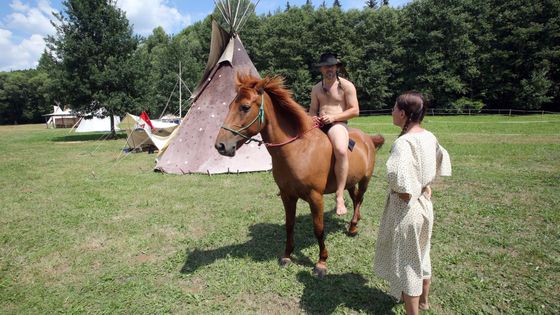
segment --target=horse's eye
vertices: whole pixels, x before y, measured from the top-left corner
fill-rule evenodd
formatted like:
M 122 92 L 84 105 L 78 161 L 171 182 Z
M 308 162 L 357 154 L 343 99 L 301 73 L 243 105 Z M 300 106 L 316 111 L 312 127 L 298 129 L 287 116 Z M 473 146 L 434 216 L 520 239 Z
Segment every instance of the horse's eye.
M 250 110 L 251 106 L 250 108 L 250 105 L 244 104 L 240 106 L 240 110 L 246 113 Z

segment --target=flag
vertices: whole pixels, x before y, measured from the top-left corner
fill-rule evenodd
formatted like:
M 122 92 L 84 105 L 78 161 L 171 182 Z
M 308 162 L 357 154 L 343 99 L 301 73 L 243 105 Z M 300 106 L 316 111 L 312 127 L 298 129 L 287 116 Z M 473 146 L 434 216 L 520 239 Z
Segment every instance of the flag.
M 154 128 L 146 112 L 144 111 L 143 111 L 140 116 L 141 119 L 152 129 Z

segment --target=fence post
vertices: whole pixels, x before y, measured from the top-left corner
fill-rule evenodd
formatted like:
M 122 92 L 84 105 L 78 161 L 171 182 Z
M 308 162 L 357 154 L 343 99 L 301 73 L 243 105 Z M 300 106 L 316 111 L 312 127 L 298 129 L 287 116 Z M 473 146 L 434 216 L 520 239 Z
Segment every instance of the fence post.
M 509 116 L 511 116 L 512 111 L 513 110 L 509 109 Z

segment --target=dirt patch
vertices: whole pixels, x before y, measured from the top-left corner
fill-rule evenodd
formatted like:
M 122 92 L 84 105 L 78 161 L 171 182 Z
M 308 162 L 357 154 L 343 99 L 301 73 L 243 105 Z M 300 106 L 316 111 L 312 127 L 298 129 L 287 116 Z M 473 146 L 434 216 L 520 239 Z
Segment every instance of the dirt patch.
M 133 257 L 134 262 L 142 264 L 143 263 L 152 262 L 157 260 L 157 258 L 155 255 L 151 255 L 145 254 L 142 253 Z
M 260 314 L 295 314 L 302 313 L 300 306 L 300 299 L 293 297 L 283 297 L 273 293 L 264 293 L 257 296 L 250 294 L 244 294 L 239 297 L 237 303 L 244 305 L 244 309 L 249 310 L 252 312 Z
M 198 294 L 203 292 L 207 289 L 206 282 L 200 277 L 193 277 L 189 279 L 184 281 L 179 282 L 179 285 L 182 290 L 186 293 L 191 294 Z
M 96 251 L 100 250 L 107 246 L 107 240 L 104 238 L 89 238 L 82 244 L 79 247 L 81 250 Z

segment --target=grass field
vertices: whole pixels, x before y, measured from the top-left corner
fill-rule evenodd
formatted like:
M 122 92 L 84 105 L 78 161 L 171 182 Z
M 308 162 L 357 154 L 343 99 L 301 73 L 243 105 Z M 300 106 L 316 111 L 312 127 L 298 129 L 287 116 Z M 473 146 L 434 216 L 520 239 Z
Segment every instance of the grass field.
M 295 262 L 283 270 L 277 261 L 284 247 L 283 208 L 270 172 L 234 175 L 167 175 L 153 172 L 155 154 L 132 154 L 115 161 L 126 140 L 97 141 L 100 135 L 68 134 L 67 130 L 48 130 L 42 125 L 0 126 L 0 276 L 0 314 L 106 313 L 137 314 L 172 313 L 205 314 L 211 313 L 312 314 L 338 313 L 403 314 L 403 305 L 394 303 L 386 294 L 387 285 L 373 274 L 372 265 L 379 221 L 386 195 L 385 162 L 398 130 L 392 126 L 390 116 L 357 118 L 350 124 L 370 133 L 383 133 L 387 144 L 379 152 L 375 174 L 365 198 L 359 235 L 352 239 L 344 234 L 349 217 L 339 218 L 333 215 L 334 197 L 326 196 L 326 222 L 329 274 L 321 281 L 310 274 L 318 252 L 307 205 L 300 201 L 296 226 Z M 426 117 L 425 127 L 435 133 L 452 158 L 453 177 L 439 181 L 434 187 L 435 218 L 432 254 L 434 274 L 429 314 L 559 314 L 560 308 L 558 286 L 560 279 L 560 114 L 515 117 L 499 116 Z

